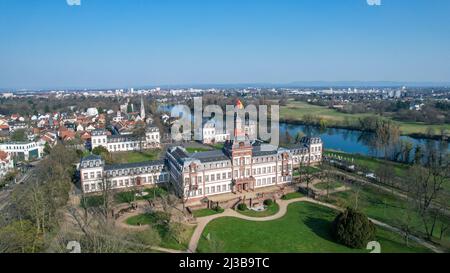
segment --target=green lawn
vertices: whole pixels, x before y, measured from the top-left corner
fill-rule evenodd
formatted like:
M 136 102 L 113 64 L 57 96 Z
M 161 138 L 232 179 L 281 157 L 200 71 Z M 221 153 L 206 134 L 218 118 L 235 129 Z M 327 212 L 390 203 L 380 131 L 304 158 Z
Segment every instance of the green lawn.
M 283 196 L 282 199 L 285 200 L 289 200 L 299 198 L 305 197 L 306 195 L 302 193 L 298 192 L 291 192 L 293 193 L 288 193 Z
M 317 106 L 304 102 L 291 100 L 286 106 L 280 107 L 280 119 L 284 120 L 299 121 L 305 121 L 305 116 L 309 115 L 319 117 L 326 121 L 327 126 L 340 125 L 345 123 L 356 124 L 360 118 L 371 116 L 377 116 L 376 114 L 370 113 L 351 114 L 343 113 L 333 109 L 323 106 Z M 400 127 L 402 134 L 414 134 L 416 133 L 425 134 L 428 128 L 433 128 L 436 134 L 440 134 L 441 128 L 450 130 L 450 124 L 435 125 L 431 125 L 418 122 L 407 122 L 395 121 Z
M 276 214 L 279 210 L 279 205 L 276 203 L 274 203 L 271 205 L 264 211 L 259 212 L 248 209 L 244 211 L 238 210 L 236 211 L 244 215 L 251 217 L 265 217 L 270 216 Z
M 135 163 L 149 161 L 156 160 L 158 159 L 161 152 L 160 150 L 149 150 L 141 152 L 137 151 L 123 152 L 112 153 L 112 159 L 114 163 Z
M 327 188 L 332 189 L 340 188 L 341 187 L 345 185 L 341 183 L 336 181 L 332 181 L 328 183 L 326 182 L 321 182 L 319 183 L 314 185 L 314 187 L 320 190 L 326 190 Z
M 129 191 L 119 192 L 114 195 L 114 198 L 115 202 L 119 204 L 124 203 L 129 203 L 140 200 L 151 200 L 157 197 L 163 196 L 167 195 L 167 190 L 161 187 L 156 187 L 152 188 L 144 189 L 144 192 L 146 192 L 149 194 L 142 197 L 135 197 L 136 192 L 134 191 Z
M 291 204 L 288 209 L 288 213 L 283 217 L 274 221 L 262 222 L 247 221 L 230 217 L 225 217 L 214 220 L 207 225 L 199 242 L 198 251 L 204 253 L 211 252 L 213 248 L 217 251 L 216 245 L 221 245 L 219 252 L 232 253 L 334 253 L 360 252 L 367 253 L 369 250 L 357 250 L 349 248 L 334 242 L 330 233 L 331 223 L 338 213 L 328 208 L 313 204 L 303 202 Z M 404 244 L 403 240 L 400 236 L 382 229 L 378 228 L 376 240 L 380 242 L 382 252 L 429 252 L 426 248 L 413 244 L 409 248 Z M 207 240 L 208 235 L 212 238 L 212 242 Z
M 300 170 L 296 170 L 293 172 L 293 176 L 300 176 L 302 174 L 315 174 L 320 172 L 323 171 L 319 168 L 311 166 L 303 166 L 302 165 L 301 170 L 302 173 L 300 175 Z
M 359 192 L 358 198 L 356 198 L 355 190 L 351 191 L 337 193 L 327 198 L 324 197 L 324 201 L 335 204 L 341 207 L 352 206 L 353 208 L 358 201 L 358 208 L 360 209 L 370 217 L 381 221 L 391 225 L 399 227 L 403 224 L 409 215 L 411 219 L 410 225 L 416 234 L 422 235 L 426 232 L 420 217 L 416 211 L 412 209 L 407 210 L 408 204 L 405 199 L 396 196 L 388 192 L 379 190 L 369 186 L 364 186 Z M 445 246 L 450 244 L 450 236 L 447 232 L 444 237 L 442 242 Z M 438 241 L 440 230 L 440 226 L 437 226 L 434 235 Z
M 193 153 L 204 152 L 212 150 L 207 148 L 193 147 L 187 147 L 186 149 L 188 153 Z
M 139 225 L 152 225 L 158 232 L 161 238 L 161 247 L 172 249 L 181 250 L 186 250 L 188 247 L 189 241 L 195 229 L 195 226 L 186 225 L 179 223 L 175 223 L 180 226 L 181 230 L 180 237 L 180 242 L 173 236 L 171 234 L 164 223 L 169 216 L 162 212 L 155 212 L 153 213 L 143 214 L 131 217 L 126 220 L 127 224 L 136 226 Z
M 218 211 L 211 209 L 199 209 L 201 210 L 196 210 L 192 212 L 193 216 L 197 218 L 202 217 L 204 217 L 221 213 L 223 212 L 223 209 Z

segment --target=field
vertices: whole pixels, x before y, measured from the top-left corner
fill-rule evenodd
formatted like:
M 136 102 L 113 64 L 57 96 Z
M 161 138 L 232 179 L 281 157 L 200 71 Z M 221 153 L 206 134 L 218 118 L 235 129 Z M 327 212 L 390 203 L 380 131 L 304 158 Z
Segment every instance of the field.
M 391 193 L 368 186 L 364 186 L 356 195 L 356 189 L 348 192 L 342 192 L 334 194 L 328 198 L 323 200 L 341 207 L 345 207 L 349 206 L 353 207 L 357 204 L 358 208 L 372 218 L 397 227 L 404 225 L 407 220 L 411 228 L 416 235 L 425 235 L 425 230 L 423 224 L 417 211 L 411 209 L 405 199 L 396 196 Z M 448 245 L 450 241 L 450 234 L 445 234 L 442 242 L 444 245 Z M 438 225 L 435 230 L 434 237 L 438 242 L 440 233 L 440 225 Z
M 358 121 L 358 119 L 370 116 L 375 116 L 375 114 L 368 113 L 360 114 L 350 114 L 342 113 L 336 110 L 321 106 L 312 105 L 304 102 L 296 101 L 290 101 L 287 105 L 280 108 L 280 117 L 282 120 L 303 121 L 305 116 L 308 115 L 315 116 L 323 118 L 328 126 L 339 125 L 345 122 L 354 123 Z M 450 124 L 440 125 L 431 125 L 415 122 L 407 122 L 395 121 L 400 127 L 401 133 L 405 135 L 416 134 L 425 134 L 428 128 L 433 128 L 436 134 L 440 134 L 440 129 L 445 129 L 450 130 Z
M 165 225 L 161 224 L 162 222 L 166 221 L 167 216 L 160 212 L 155 213 L 143 214 L 131 217 L 126 220 L 126 223 L 130 225 L 150 225 L 157 230 L 161 238 L 161 247 L 179 250 L 187 250 L 189 241 L 194 231 L 195 227 L 178 223 L 175 224 L 180 225 L 181 230 L 180 237 L 181 238 L 180 242 L 172 236 Z
M 220 252 L 231 253 L 244 253 L 248 252 L 255 253 L 347 253 L 351 252 L 364 253 L 370 252 L 364 249 L 360 250 L 352 249 L 334 242 L 330 233 L 331 222 L 337 214 L 337 212 L 319 205 L 302 202 L 291 204 L 288 209 L 288 213 L 283 217 L 276 220 L 265 222 L 259 222 L 247 221 L 230 217 L 225 217 L 214 220 L 206 226 L 198 247 L 198 251 L 203 253 L 212 251 L 213 245 L 221 245 Z M 378 228 L 376 240 L 381 243 L 381 251 L 388 253 L 429 252 L 428 249 L 413 243 L 408 248 L 404 243 L 402 237 L 391 232 Z M 208 234 L 212 241 L 207 241 Z
M 114 163 L 135 163 L 149 161 L 158 159 L 161 152 L 160 150 L 148 150 L 146 151 L 141 151 L 143 152 L 136 151 L 122 152 L 112 153 L 112 159 Z

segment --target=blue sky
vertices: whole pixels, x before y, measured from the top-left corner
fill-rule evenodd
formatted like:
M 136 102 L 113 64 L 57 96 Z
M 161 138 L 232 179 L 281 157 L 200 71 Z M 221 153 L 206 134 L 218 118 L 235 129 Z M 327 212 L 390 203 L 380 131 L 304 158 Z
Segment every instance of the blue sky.
M 19 88 L 134 87 L 146 85 L 225 83 L 287 83 L 295 81 L 433 81 L 437 82 L 450 81 L 450 0 L 381 0 L 383 5 L 376 7 L 367 5 L 366 0 L 81 0 L 81 6 L 68 6 L 65 0 L 0 0 L 0 88 Z

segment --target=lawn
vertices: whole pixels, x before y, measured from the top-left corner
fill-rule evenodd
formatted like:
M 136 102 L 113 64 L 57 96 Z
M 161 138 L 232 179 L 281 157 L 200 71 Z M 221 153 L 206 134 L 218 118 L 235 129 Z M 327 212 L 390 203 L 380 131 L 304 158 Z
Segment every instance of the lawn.
M 149 150 L 147 151 L 141 151 L 143 152 L 136 151 L 122 152 L 112 153 L 112 161 L 115 163 L 134 163 L 150 161 L 158 159 L 161 152 L 160 150 Z
M 187 147 L 186 149 L 188 153 L 192 153 L 205 152 L 212 150 L 207 148 L 193 147 Z
M 423 224 L 419 215 L 416 211 L 409 209 L 408 211 L 408 204 L 405 199 L 399 197 L 394 195 L 389 192 L 384 191 L 368 186 L 364 186 L 359 192 L 358 198 L 356 198 L 355 190 L 346 192 L 337 193 L 325 199 L 324 201 L 335 204 L 341 207 L 351 206 L 354 207 L 356 202 L 358 202 L 358 208 L 372 218 L 397 227 L 402 225 L 408 215 L 411 218 L 410 225 L 415 234 L 423 235 L 425 233 Z M 448 245 L 450 241 L 449 234 L 446 234 L 443 239 L 443 244 Z M 437 225 L 434 235 L 438 241 L 440 230 L 440 225 Z
M 358 250 L 349 248 L 334 242 L 330 233 L 331 224 L 337 213 L 337 212 L 325 207 L 313 204 L 303 202 L 291 204 L 288 209 L 288 213 L 283 217 L 276 220 L 264 222 L 247 221 L 230 217 L 225 217 L 214 220 L 207 225 L 199 242 L 198 251 L 203 253 L 212 252 L 212 246 L 220 245 L 220 252 L 231 253 L 338 253 L 358 252 L 367 253 L 370 250 Z M 381 252 L 430 252 L 425 248 L 412 243 L 409 248 L 404 244 L 401 236 L 382 229 L 378 228 L 376 240 L 381 243 Z M 207 237 L 211 238 L 212 242 L 208 241 Z
M 250 217 L 265 217 L 270 216 L 276 214 L 279 210 L 279 205 L 276 203 L 272 203 L 271 205 L 266 208 L 266 210 L 260 212 L 251 210 L 249 209 L 243 211 L 239 210 L 237 210 L 237 212 Z
M 155 198 L 156 197 L 166 196 L 167 194 L 167 190 L 161 187 L 156 187 L 152 188 L 144 189 L 143 191 L 148 193 L 149 194 L 141 197 L 135 197 L 135 194 L 139 191 L 129 191 L 119 192 L 114 195 L 115 202 L 119 204 L 124 203 L 130 203 L 135 201 L 144 200 L 151 200 Z
M 282 199 L 285 200 L 297 199 L 298 198 L 306 197 L 306 195 L 300 192 L 291 192 L 293 193 L 288 193 L 283 196 Z
M 300 170 L 295 170 L 293 174 L 293 176 L 295 176 L 297 177 L 301 175 L 302 174 L 316 174 L 322 171 L 322 170 L 316 167 L 310 166 L 302 166 Z M 300 173 L 301 170 L 301 174 Z
M 166 225 L 164 224 L 167 220 L 168 215 L 162 212 L 155 212 L 153 213 L 142 214 L 128 218 L 125 222 L 130 225 L 150 225 L 154 227 L 158 232 L 161 238 L 161 247 L 172 249 L 181 250 L 186 250 L 188 247 L 189 241 L 196 227 L 179 223 L 175 223 L 176 225 L 180 225 L 181 231 L 180 235 L 181 243 L 179 243 L 177 239 L 169 232 Z
M 290 101 L 287 105 L 280 107 L 280 119 L 284 120 L 299 121 L 304 121 L 306 115 L 320 117 L 324 119 L 328 126 L 341 125 L 347 122 L 351 124 L 356 124 L 360 118 L 371 116 L 377 116 L 376 114 L 370 113 L 348 114 L 323 106 L 318 106 L 299 101 Z M 425 134 L 428 128 L 433 128 L 436 134 L 440 134 L 442 128 L 450 130 L 450 124 L 435 125 L 431 125 L 418 122 L 409 122 L 395 121 L 400 127 L 401 132 L 405 135 L 418 133 L 421 134 Z
M 197 218 L 204 217 L 221 213 L 223 212 L 223 209 L 218 211 L 217 210 L 209 209 L 199 209 L 201 210 L 196 210 L 192 212 L 193 216 Z

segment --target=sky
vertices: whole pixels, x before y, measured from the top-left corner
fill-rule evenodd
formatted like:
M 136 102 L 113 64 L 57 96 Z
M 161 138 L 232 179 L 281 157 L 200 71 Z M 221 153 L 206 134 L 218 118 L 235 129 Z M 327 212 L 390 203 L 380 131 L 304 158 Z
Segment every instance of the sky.
M 81 0 L 81 6 L 69 6 L 66 0 L 0 0 L 0 89 L 95 88 L 130 87 L 185 84 L 287 83 L 299 81 L 373 81 L 450 82 L 450 0 L 381 0 L 381 6 L 369 6 L 366 0 Z

